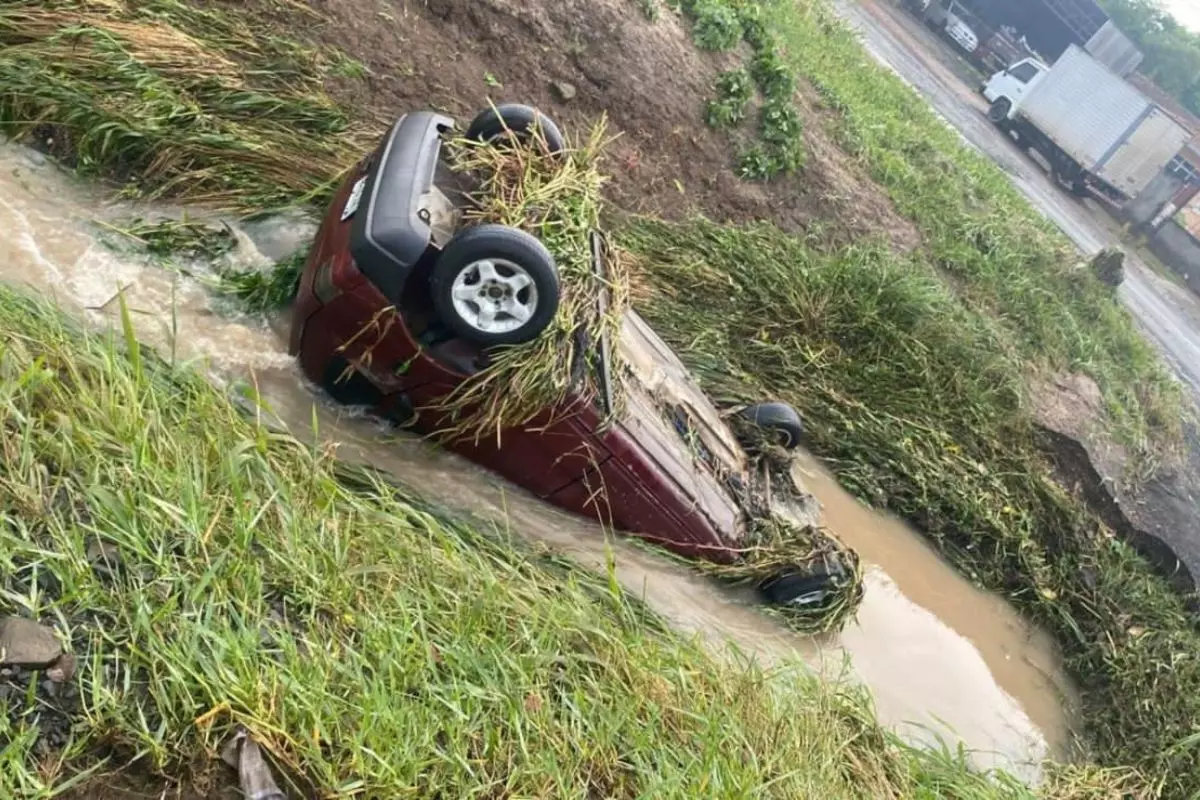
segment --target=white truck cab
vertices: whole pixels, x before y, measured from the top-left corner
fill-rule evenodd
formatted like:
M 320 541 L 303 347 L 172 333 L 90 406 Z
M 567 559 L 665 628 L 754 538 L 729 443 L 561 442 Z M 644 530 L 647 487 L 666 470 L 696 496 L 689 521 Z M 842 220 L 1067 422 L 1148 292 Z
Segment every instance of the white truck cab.
M 1005 70 L 995 73 L 983 87 L 983 94 L 992 105 L 989 116 L 992 121 L 998 123 L 1011 118 L 1020 104 L 1022 97 L 1051 69 L 1045 63 L 1033 58 L 1026 58 L 1011 65 Z

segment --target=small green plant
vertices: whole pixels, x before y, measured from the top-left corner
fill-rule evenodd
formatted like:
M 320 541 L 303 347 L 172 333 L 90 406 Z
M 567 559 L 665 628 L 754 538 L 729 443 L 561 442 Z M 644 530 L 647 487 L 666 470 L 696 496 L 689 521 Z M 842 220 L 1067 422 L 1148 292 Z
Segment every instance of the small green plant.
M 724 128 L 736 126 L 744 120 L 746 115 L 746 108 L 754 93 L 754 86 L 747 71 L 740 69 L 723 72 L 718 76 L 715 86 L 717 96 L 707 104 L 706 121 L 709 126 L 715 128 Z
M 712 51 L 723 51 L 732 49 L 741 41 L 743 33 L 742 26 L 737 13 L 733 8 L 720 0 L 710 0 L 694 5 L 696 19 L 693 29 L 693 39 L 700 48 Z
M 737 170 L 739 176 L 749 180 L 767 180 L 777 174 L 774 161 L 761 144 L 755 144 L 743 151 L 738 157 Z
M 791 144 L 801 136 L 802 130 L 802 124 L 800 116 L 794 104 L 788 100 L 772 98 L 763 105 L 760 117 L 760 134 L 765 142 L 780 147 L 785 147 Z
M 251 312 L 269 312 L 285 307 L 295 298 L 309 250 L 305 248 L 265 270 L 242 269 L 229 267 L 218 271 L 215 286 L 216 293 L 235 298 L 242 309 Z
M 660 8 L 658 0 L 634 0 L 645 17 L 645 18 L 653 22 L 659 20 Z
M 340 51 L 334 51 L 330 56 L 331 62 L 328 70 L 329 74 L 339 77 L 356 79 L 368 77 L 369 69 L 360 61 L 350 57 Z
M 491 72 L 484 72 L 484 81 L 486 85 L 492 88 L 502 88 L 503 85 L 499 79 L 494 76 Z
M 774 44 L 756 52 L 750 63 L 750 73 L 758 89 L 765 97 L 791 100 L 796 90 L 796 82 L 793 72 L 782 60 Z
M 668 5 L 693 18 L 693 37 L 699 47 L 710 50 L 729 50 L 744 40 L 753 51 L 747 68 L 724 72 L 718 77 L 715 97 L 705 106 L 705 122 L 714 129 L 729 129 L 741 125 L 746 119 L 748 105 L 756 89 L 766 101 L 758 125 L 759 142 L 743 150 L 737 158 L 737 171 L 740 176 L 754 180 L 768 180 L 778 175 L 792 172 L 803 166 L 805 159 L 800 113 L 793 103 L 796 86 L 795 72 L 782 58 L 778 37 L 770 28 L 767 8 L 761 3 L 738 0 L 668 0 Z

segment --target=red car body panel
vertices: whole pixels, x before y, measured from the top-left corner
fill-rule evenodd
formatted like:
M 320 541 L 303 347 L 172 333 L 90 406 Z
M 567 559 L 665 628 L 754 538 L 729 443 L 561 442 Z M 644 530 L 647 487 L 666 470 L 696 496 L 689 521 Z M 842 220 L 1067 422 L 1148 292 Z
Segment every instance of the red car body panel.
M 551 503 L 653 541 L 683 555 L 723 562 L 735 561 L 745 515 L 714 476 L 701 468 L 646 392 L 629 391 L 627 411 L 616 424 L 602 430 L 600 410 L 584 397 L 572 397 L 560 408 L 546 411 L 529 424 L 475 441 L 456 438 L 445 443 L 451 450 L 501 475 Z M 400 312 L 356 266 L 350 250 L 350 223 L 340 214 L 368 163 L 365 158 L 339 189 L 321 225 L 304 270 L 293 311 L 290 347 L 309 380 L 326 387 L 349 368 L 356 380 L 370 381 L 369 404 L 381 416 L 407 420 L 407 426 L 424 435 L 436 434 L 448 421 L 432 409 L 469 378 L 477 350 L 457 338 L 425 348 L 414 333 L 424 328 L 420 310 Z M 626 326 L 628 334 L 643 342 L 648 329 L 636 321 Z M 430 262 L 415 267 L 414 281 L 426 276 Z M 666 348 L 655 338 L 646 351 Z M 723 442 L 712 442 L 714 447 L 732 450 Z

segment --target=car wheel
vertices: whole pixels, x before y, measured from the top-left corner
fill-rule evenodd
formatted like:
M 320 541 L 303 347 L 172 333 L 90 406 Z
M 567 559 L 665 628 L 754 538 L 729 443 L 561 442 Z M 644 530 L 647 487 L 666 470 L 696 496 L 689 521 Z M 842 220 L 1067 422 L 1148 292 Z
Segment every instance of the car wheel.
M 788 404 L 773 402 L 750 406 L 739 412 L 742 417 L 759 427 L 778 434 L 780 445 L 790 451 L 800 445 L 804 430 L 802 420 L 798 412 Z
M 560 291 L 558 274 L 553 257 L 535 237 L 521 230 L 503 225 L 486 224 L 469 228 L 455 236 L 441 254 L 434 268 L 431 283 L 433 305 L 441 320 L 462 338 L 484 346 L 522 343 L 534 339 L 551 323 L 558 308 Z
M 1011 101 L 1007 98 L 1001 97 L 994 101 L 991 105 L 987 113 L 987 117 L 990 122 L 999 126 L 1004 126 L 1008 123 L 1012 105 Z
M 766 600 L 773 605 L 802 609 L 819 608 L 827 604 L 839 588 L 839 580 L 822 566 L 807 570 L 794 568 L 781 572 L 764 581 L 759 587 Z
M 553 155 L 562 152 L 566 146 L 564 137 L 555 123 L 548 117 L 532 107 L 520 104 L 504 104 L 480 112 L 471 123 L 466 132 L 466 138 L 482 142 L 500 142 L 512 136 L 525 140 L 536 131 L 541 136 L 548 154 Z

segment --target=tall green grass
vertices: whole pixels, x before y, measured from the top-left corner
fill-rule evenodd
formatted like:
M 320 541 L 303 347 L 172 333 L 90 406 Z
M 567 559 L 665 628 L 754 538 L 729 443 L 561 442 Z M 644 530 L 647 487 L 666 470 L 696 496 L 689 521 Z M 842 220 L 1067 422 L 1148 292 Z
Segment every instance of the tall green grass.
M 1066 654 L 1066 665 L 1084 697 L 1085 732 L 1101 764 L 1132 764 L 1166 783 L 1169 797 L 1183 797 L 1200 782 L 1200 756 L 1192 736 L 1200 711 L 1200 663 L 1184 653 L 1200 652 L 1200 637 L 1180 596 L 1126 545 L 1114 539 L 1054 482 L 1035 444 L 1031 423 L 1022 408 L 1026 363 L 1005 325 L 970 308 L 919 259 L 898 257 L 882 247 L 853 248 L 834 253 L 817 252 L 768 224 L 741 230 L 702 221 L 679 225 L 643 219 L 633 221 L 621 238 L 641 259 L 635 271 L 637 306 L 676 349 L 710 395 L 734 402 L 774 397 L 795 405 L 806 418 L 811 448 L 831 464 L 841 482 L 867 501 L 890 509 L 920 526 L 959 569 L 983 586 L 1010 597 L 1026 614 L 1053 632 Z
M 662 621 L 604 580 L 462 523 L 360 471 L 333 463 L 323 449 L 259 427 L 200 376 L 138 347 L 127 320 L 124 335 L 85 333 L 40 301 L 0 288 L 0 510 L 0 608 L 58 625 L 78 657 L 81 698 L 68 748 L 47 761 L 33 745 L 37 718 L 56 711 L 42 697 L 11 695 L 0 706 L 0 795 L 43 799 L 77 778 L 76 769 L 103 757 L 108 771 L 136 760 L 137 771 L 177 776 L 212 769 L 211 755 L 236 726 L 246 726 L 270 753 L 279 776 L 311 795 L 487 797 L 1027 797 L 1011 779 L 970 773 L 959 756 L 902 748 L 876 726 L 863 693 L 821 685 L 799 665 L 767 672 L 714 657 L 667 631 Z
M 281 37 L 240 15 L 174 0 L 87 2 L 80 0 L 16 0 L 0 7 L 0 134 L 33 137 L 53 152 L 63 155 L 82 172 L 120 179 L 129 193 L 150 197 L 173 196 L 255 210 L 299 201 L 323 198 L 329 192 L 331 179 L 352 162 L 358 151 L 345 114 L 323 93 L 322 82 L 345 58 Z
M 792 693 L 761 692 L 765 679 L 715 666 L 690 646 L 659 636 L 642 611 L 581 576 L 561 574 L 404 499 L 366 499 L 341 487 L 321 453 L 245 424 L 205 384 L 130 349 L 72 332 L 50 311 L 3 294 L 4 529 L 4 602 L 40 614 L 59 608 L 85 661 L 88 718 L 68 756 L 110 739 L 155 763 L 178 767 L 239 721 L 252 725 L 284 765 L 325 791 L 353 791 L 360 781 L 378 793 L 582 795 L 627 783 L 648 796 L 759 796 L 1021 796 L 947 763 L 883 747 L 861 704 L 799 680 Z M 921 229 L 929 249 L 910 261 L 866 245 L 818 257 L 779 231 L 635 223 L 624 239 L 645 257 L 643 306 L 718 397 L 776 394 L 809 415 L 814 445 L 855 492 L 919 522 L 965 571 L 1009 596 L 1059 636 L 1088 704 L 1089 733 L 1105 761 L 1141 765 L 1180 797 L 1197 781 L 1195 634 L 1177 599 L 1121 544 L 1106 538 L 1047 478 L 1020 412 L 1026 367 L 1082 368 L 1101 381 L 1119 433 L 1147 451 L 1176 426 L 1175 392 L 1125 316 L 1096 284 L 1069 271 L 1066 243 L 1026 206 L 992 166 L 964 150 L 911 91 L 876 67 L 822 3 L 706 1 L 737 6 L 744 38 L 771 35 L 779 81 L 803 75 L 839 113 L 834 131 Z M 235 6 L 166 1 L 19 0 L 0 7 L 0 129 L 32 136 L 88 172 L 117 178 L 133 193 L 210 199 L 242 208 L 318 199 L 362 148 L 344 138 L 346 116 L 319 91 L 324 75 L 355 72 L 342 56 L 288 40 Z M 34 758 L 28 728 L 9 724 L 0 779 L 14 796 L 34 796 L 63 775 Z M 1050 796 L 1127 797 L 1125 773 L 1084 770 L 1057 772 Z M 80 547 L 97 535 L 112 538 L 134 567 L 115 591 L 95 576 Z M 54 597 L 33 586 L 33 573 L 60 581 Z
M 1116 433 L 1135 449 L 1149 451 L 1179 435 L 1179 390 L 1151 345 L 1137 332 L 1129 315 L 1101 286 L 1078 275 L 1078 256 L 1063 235 L 1033 209 L 994 163 L 966 147 L 934 114 L 926 102 L 896 76 L 871 61 L 853 34 L 823 0 L 800 0 L 796 3 L 764 2 L 770 25 L 785 45 L 788 62 L 817 89 L 827 105 L 836 111 L 833 132 L 847 151 L 859 157 L 904 215 L 912 219 L 924 235 L 930 265 L 953 285 L 965 305 L 1002 325 L 1027 361 L 1089 373 L 1103 389 Z
M 1200 751 L 1194 731 L 1200 715 L 1200 665 L 1184 653 L 1198 652 L 1200 636 L 1180 600 L 1130 549 L 1110 536 L 1055 484 L 1037 448 L 1025 405 L 1031 373 L 1076 370 L 1094 377 L 1104 393 L 1113 435 L 1129 445 L 1135 460 L 1131 471 L 1143 476 L 1180 435 L 1180 390 L 1112 294 L 1084 269 L 1067 241 L 1029 206 L 995 165 L 968 149 L 915 92 L 873 61 L 824 0 L 711 0 L 760 21 L 789 69 L 813 85 L 832 113 L 825 124 L 923 234 L 924 248 L 903 258 L 870 243 L 821 254 L 768 225 L 739 230 L 698 222 L 681 226 L 635 220 L 623 240 L 643 258 L 641 307 L 716 395 L 738 398 L 777 396 L 796 404 L 808 416 L 813 446 L 856 494 L 918 523 L 959 568 L 986 587 L 1003 593 L 1056 634 L 1085 699 L 1087 732 L 1102 762 L 1137 765 L 1162 782 L 1166 796 L 1187 798 L 1200 784 Z

